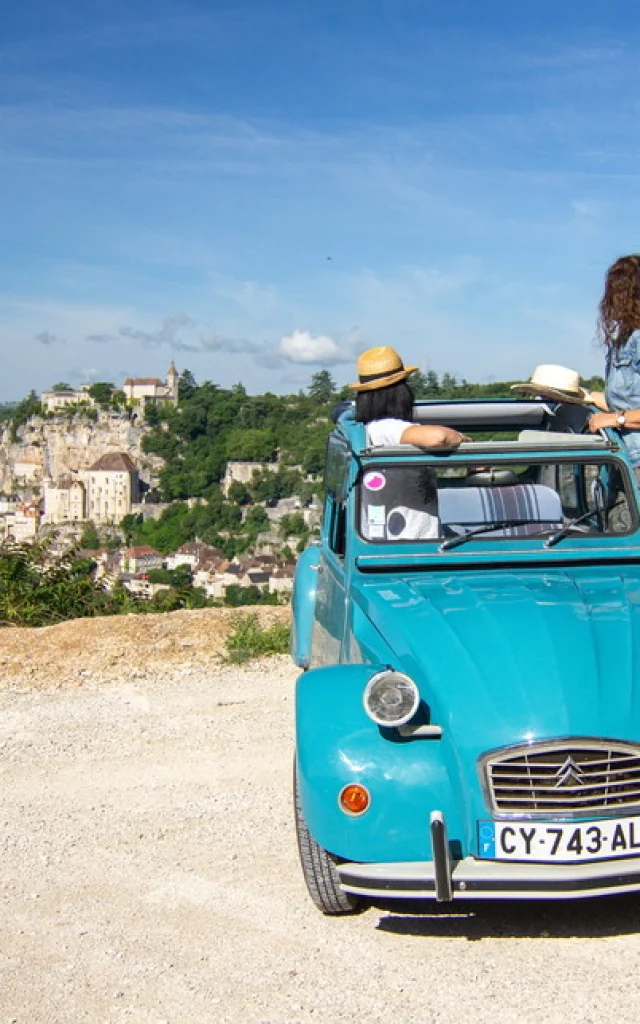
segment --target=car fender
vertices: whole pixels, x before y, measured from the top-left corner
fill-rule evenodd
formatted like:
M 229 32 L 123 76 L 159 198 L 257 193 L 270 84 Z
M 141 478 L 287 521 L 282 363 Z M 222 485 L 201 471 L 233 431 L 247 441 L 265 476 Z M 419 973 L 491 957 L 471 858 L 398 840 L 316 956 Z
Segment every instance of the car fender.
M 307 826 L 316 842 L 336 856 L 357 861 L 430 859 L 429 811 L 438 809 L 445 812 L 451 836 L 461 835 L 460 808 L 450 781 L 448 763 L 438 739 L 404 739 L 396 730 L 379 728 L 365 713 L 362 695 L 369 679 L 386 666 L 381 665 L 340 665 L 310 670 L 299 677 L 296 688 L 296 761 L 301 804 Z M 370 807 L 361 817 L 350 816 L 341 809 L 338 799 L 342 788 L 351 783 L 366 785 L 371 797 Z
M 299 557 L 295 572 L 292 597 L 292 618 L 291 655 L 296 665 L 304 669 L 309 668 L 318 576 L 321 555 L 319 547 L 314 544 L 306 548 Z

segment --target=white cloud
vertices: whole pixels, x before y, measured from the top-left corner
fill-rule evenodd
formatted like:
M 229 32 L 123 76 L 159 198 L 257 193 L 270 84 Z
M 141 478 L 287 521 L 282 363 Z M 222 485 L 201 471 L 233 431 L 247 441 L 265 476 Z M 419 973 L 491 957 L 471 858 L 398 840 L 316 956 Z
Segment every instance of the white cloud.
M 283 337 L 280 341 L 278 347 L 279 353 L 287 360 L 294 363 L 328 366 L 351 362 L 353 358 L 353 354 L 349 348 L 341 349 L 333 339 L 325 335 L 314 336 L 308 331 L 294 330 L 291 334 Z

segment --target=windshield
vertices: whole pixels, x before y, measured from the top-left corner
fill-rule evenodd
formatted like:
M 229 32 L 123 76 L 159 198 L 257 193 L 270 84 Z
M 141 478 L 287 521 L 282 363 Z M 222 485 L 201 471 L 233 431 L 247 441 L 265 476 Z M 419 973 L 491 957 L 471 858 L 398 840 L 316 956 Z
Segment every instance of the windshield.
M 498 466 L 485 463 L 382 463 L 365 467 L 359 481 L 359 528 L 364 539 L 377 543 L 408 541 L 450 541 L 442 546 L 445 550 L 459 545 L 458 537 L 482 541 L 504 538 L 553 537 L 554 544 L 569 536 L 629 533 L 637 527 L 637 521 L 628 474 L 620 462 L 604 458 L 580 460 L 559 457 L 550 463 L 547 456 L 544 461 L 500 462 Z

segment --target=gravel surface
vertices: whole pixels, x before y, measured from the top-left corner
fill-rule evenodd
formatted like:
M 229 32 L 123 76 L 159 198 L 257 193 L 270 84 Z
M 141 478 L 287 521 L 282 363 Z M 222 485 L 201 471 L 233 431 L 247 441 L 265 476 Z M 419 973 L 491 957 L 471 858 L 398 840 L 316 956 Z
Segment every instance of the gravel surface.
M 343 1022 L 420 1022 L 426 1024 L 541 1022 L 636 1022 L 640 1014 L 640 897 L 547 904 L 456 904 L 454 910 L 438 911 L 427 905 L 371 908 L 354 918 L 323 918 L 308 900 L 299 871 L 291 811 L 292 712 L 295 671 L 286 657 L 241 667 L 174 664 L 164 671 L 140 672 L 134 680 L 95 683 L 91 678 L 72 688 L 31 688 L 18 678 L 0 694 L 0 760 L 3 784 L 0 943 L 0 1024 L 143 1024 Z

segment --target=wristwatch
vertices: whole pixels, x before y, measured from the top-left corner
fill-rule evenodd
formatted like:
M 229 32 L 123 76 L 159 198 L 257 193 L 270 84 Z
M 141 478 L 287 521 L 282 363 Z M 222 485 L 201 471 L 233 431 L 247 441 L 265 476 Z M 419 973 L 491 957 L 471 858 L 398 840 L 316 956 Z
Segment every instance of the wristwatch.
M 616 422 L 618 426 L 624 428 L 626 424 L 626 412 L 619 412 L 616 416 Z

